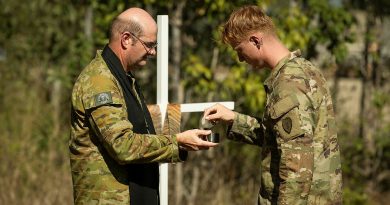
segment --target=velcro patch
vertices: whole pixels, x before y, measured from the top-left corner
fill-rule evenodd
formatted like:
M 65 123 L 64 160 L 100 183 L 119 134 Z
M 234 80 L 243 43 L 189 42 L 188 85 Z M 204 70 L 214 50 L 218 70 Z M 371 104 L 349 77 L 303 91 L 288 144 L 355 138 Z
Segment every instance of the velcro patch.
M 102 92 L 104 93 L 100 93 L 94 96 L 95 102 L 95 106 L 98 106 L 114 102 L 112 100 L 112 96 L 110 92 Z

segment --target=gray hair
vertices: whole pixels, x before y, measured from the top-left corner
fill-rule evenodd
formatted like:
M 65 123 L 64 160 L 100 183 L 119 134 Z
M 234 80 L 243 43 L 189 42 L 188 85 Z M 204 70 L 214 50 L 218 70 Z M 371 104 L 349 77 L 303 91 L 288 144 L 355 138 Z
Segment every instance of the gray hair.
M 110 28 L 110 33 L 109 40 L 111 41 L 115 39 L 116 37 L 124 32 L 130 32 L 138 37 L 139 35 L 140 37 L 143 33 L 143 31 L 141 25 L 133 20 L 129 19 L 129 20 L 117 17 L 112 21 Z M 132 36 L 130 37 L 132 38 L 134 43 L 138 40 Z

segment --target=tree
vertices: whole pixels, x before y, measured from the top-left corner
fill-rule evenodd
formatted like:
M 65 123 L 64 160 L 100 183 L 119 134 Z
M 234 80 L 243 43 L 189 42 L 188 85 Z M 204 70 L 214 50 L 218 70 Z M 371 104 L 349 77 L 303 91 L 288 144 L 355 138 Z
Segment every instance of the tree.
M 187 102 L 235 100 L 237 111 L 261 117 L 265 98 L 262 84 L 268 73 L 262 72 L 254 74 L 247 65 L 238 62 L 235 51 L 220 42 L 220 27 L 226 21 L 232 10 L 246 4 L 260 5 L 275 21 L 281 39 L 292 51 L 299 47 L 307 58 L 315 59 L 322 55 L 317 48 L 322 47 L 330 54 L 330 59 L 323 66 L 332 68 L 337 75 L 345 73 L 342 66 L 348 53 L 345 45 L 355 39 L 349 28 L 356 23 L 350 11 L 341 4 L 334 5 L 332 1 L 298 0 L 282 1 L 278 0 L 256 1 L 196 0 L 190 1 L 154 0 L 132 1 L 117 0 L 109 1 L 85 0 L 80 1 L 32 0 L 26 5 L 16 1 L 1 1 L 0 20 L 0 49 L 7 51 L 6 61 L 0 61 L 0 119 L 2 136 L 0 140 L 0 173 L 5 177 L 0 180 L 0 185 L 9 187 L 9 193 L 0 193 L 0 204 L 69 204 L 71 200 L 70 170 L 67 157 L 67 147 L 69 112 L 69 97 L 74 80 L 81 70 L 107 42 L 109 24 L 114 17 L 126 8 L 136 6 L 144 8 L 154 15 L 167 13 L 170 17 L 170 101 L 180 103 Z M 258 169 L 259 163 L 259 148 L 226 141 L 217 148 L 204 152 L 191 154 L 188 163 L 173 165 L 171 181 L 170 203 L 181 204 L 255 204 L 259 181 Z M 362 159 L 365 163 L 364 169 L 369 168 L 365 180 L 374 179 L 370 187 L 379 187 L 384 191 L 388 190 L 386 175 L 389 143 L 380 139 L 386 139 L 390 126 L 380 126 L 382 109 L 387 102 L 385 85 L 386 77 L 380 74 L 386 69 L 380 55 L 379 30 L 383 16 L 388 14 L 388 1 L 372 1 L 346 1 L 355 8 L 368 8 L 373 15 L 368 15 L 366 50 L 364 54 L 366 63 L 360 76 L 367 80 L 366 101 L 363 105 L 369 108 L 365 112 L 372 122 L 376 121 L 373 128 L 382 132 L 372 130 L 372 134 L 361 134 L 360 149 L 347 147 L 344 155 L 346 159 L 344 169 L 347 179 L 347 188 L 362 184 L 354 183 L 362 175 L 349 172 L 348 167 L 353 167 L 353 163 Z M 154 103 L 155 95 L 155 77 L 155 61 L 149 67 L 137 72 L 148 103 Z M 200 115 L 184 116 L 182 123 L 184 129 L 198 127 Z M 360 192 L 350 193 L 356 201 L 365 201 Z M 362 130 L 370 129 L 364 121 Z

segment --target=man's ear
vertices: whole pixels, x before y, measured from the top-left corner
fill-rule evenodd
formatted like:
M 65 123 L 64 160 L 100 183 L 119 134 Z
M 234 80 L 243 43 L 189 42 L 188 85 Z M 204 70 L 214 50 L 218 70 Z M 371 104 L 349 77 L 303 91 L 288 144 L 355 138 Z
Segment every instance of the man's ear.
M 260 49 L 260 47 L 262 44 L 262 39 L 261 39 L 254 35 L 250 36 L 250 37 L 249 41 L 259 49 Z
M 129 32 L 125 32 L 121 34 L 121 43 L 122 47 L 126 48 L 130 46 L 132 44 L 132 40 L 131 35 Z

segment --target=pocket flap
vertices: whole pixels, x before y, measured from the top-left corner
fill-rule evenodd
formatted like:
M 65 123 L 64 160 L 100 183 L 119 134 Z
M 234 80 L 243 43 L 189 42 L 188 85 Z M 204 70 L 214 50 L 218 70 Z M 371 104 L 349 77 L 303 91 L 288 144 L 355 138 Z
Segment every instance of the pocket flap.
M 291 96 L 288 96 L 280 100 L 273 105 L 271 109 L 270 115 L 272 119 L 276 119 L 280 117 L 284 114 L 288 112 L 299 105 L 299 103 L 297 99 L 295 97 Z

